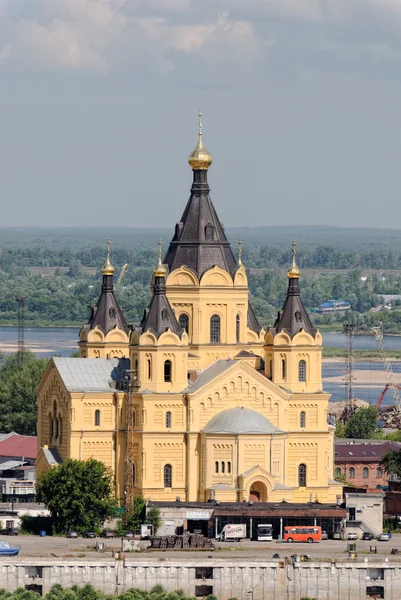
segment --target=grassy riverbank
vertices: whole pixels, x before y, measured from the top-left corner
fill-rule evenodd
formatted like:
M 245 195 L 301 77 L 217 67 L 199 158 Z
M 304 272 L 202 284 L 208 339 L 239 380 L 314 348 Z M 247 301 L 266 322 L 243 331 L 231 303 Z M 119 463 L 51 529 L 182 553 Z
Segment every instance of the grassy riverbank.
M 354 350 L 354 356 L 356 360 L 381 360 L 381 356 L 379 350 L 369 349 L 363 350 L 357 349 L 359 350 Z M 347 351 L 345 348 L 327 347 L 323 347 L 323 358 L 345 358 L 347 355 Z M 394 359 L 401 360 L 401 348 L 399 349 L 394 349 L 388 350 L 388 357 Z

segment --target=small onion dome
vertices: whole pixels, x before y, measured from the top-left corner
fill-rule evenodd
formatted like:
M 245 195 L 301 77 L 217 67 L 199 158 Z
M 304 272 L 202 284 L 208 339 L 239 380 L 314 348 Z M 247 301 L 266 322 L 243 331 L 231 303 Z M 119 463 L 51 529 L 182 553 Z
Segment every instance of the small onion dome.
M 292 246 L 292 265 L 288 271 L 287 272 L 288 278 L 291 279 L 299 278 L 300 276 L 300 270 L 296 263 L 296 245 L 295 241 L 293 241 Z
M 200 110 L 198 114 L 199 121 L 198 143 L 194 151 L 190 154 L 188 158 L 188 162 L 193 170 L 208 170 L 212 163 L 212 156 L 203 145 L 202 136 L 202 113 Z
M 110 260 L 110 247 L 111 243 L 108 239 L 107 245 L 108 247 L 107 252 L 107 256 L 106 261 L 103 267 L 102 268 L 102 275 L 106 276 L 109 275 L 113 275 L 115 270 Z

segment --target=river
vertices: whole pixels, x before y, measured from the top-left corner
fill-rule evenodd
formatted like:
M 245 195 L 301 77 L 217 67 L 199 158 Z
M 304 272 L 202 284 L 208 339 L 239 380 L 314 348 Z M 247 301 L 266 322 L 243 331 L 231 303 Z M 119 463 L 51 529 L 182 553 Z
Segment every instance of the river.
M 77 350 L 78 328 L 66 328 L 53 327 L 49 328 L 25 328 L 25 346 L 41 357 L 50 357 L 55 355 L 64 356 L 69 356 Z M 365 361 L 361 362 L 355 360 L 355 368 L 357 376 L 354 386 L 354 396 L 372 403 L 376 402 L 384 386 L 383 379 L 384 375 L 382 362 Z M 344 361 L 325 359 L 323 366 L 323 372 L 324 390 L 333 395 L 331 400 L 344 400 Z M 0 327 L 0 350 L 6 353 L 13 352 L 17 349 L 18 333 L 17 327 Z M 335 333 L 323 333 L 323 344 L 327 347 L 333 347 L 346 348 L 346 335 Z M 356 335 L 354 344 L 356 349 L 377 349 L 375 337 L 366 335 Z M 401 348 L 401 337 L 395 336 L 385 336 L 385 344 L 390 349 L 396 349 Z M 401 380 L 401 374 L 397 373 L 401 366 L 401 362 L 394 362 L 393 366 L 396 379 Z M 392 401 L 391 394 L 387 393 L 383 403 L 389 405 Z

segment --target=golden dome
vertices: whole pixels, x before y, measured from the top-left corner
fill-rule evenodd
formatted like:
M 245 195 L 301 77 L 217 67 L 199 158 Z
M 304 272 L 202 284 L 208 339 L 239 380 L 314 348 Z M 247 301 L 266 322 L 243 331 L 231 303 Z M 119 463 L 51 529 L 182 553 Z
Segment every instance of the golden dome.
M 163 241 L 159 240 L 158 245 L 158 263 L 154 271 L 154 276 L 162 277 L 166 276 L 167 272 L 167 271 L 166 267 L 162 264 L 162 242 Z
M 289 279 L 297 278 L 301 277 L 300 276 L 300 270 L 296 263 L 296 245 L 295 241 L 293 241 L 292 246 L 292 265 L 288 271 L 287 274 Z
M 115 270 L 110 260 L 110 247 L 111 243 L 109 238 L 107 244 L 107 256 L 106 261 L 102 269 L 102 273 L 104 276 L 109 275 L 113 275 Z
M 212 157 L 210 153 L 204 148 L 202 138 L 202 113 L 200 109 L 198 114 L 199 120 L 198 143 L 194 151 L 189 155 L 188 162 L 193 170 L 208 170 L 212 163 Z

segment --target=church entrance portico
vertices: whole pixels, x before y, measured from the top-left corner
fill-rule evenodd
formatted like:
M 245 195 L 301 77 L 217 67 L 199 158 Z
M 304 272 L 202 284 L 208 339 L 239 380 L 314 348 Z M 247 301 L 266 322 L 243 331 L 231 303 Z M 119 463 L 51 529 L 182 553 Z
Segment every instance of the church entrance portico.
M 267 486 L 263 482 L 259 481 L 255 481 L 250 485 L 249 494 L 249 501 L 258 502 L 268 502 Z

